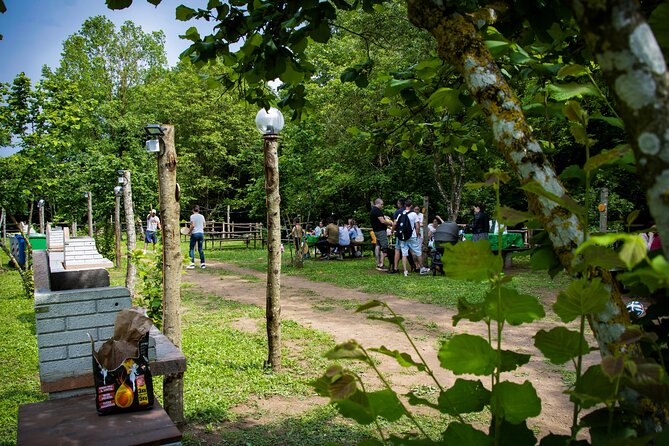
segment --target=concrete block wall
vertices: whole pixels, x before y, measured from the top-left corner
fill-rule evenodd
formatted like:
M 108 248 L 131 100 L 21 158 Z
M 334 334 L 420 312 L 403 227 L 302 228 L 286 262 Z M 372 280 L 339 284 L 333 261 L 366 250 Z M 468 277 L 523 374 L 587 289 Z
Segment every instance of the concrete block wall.
M 88 335 L 92 336 L 97 348 L 105 341 L 113 336 L 114 324 L 117 312 L 131 306 L 131 297 L 128 289 L 124 287 L 107 287 L 60 291 L 45 291 L 35 293 L 36 328 L 40 374 L 40 378 L 43 383 L 55 383 L 65 379 L 83 376 L 92 376 L 92 365 L 91 346 Z M 155 358 L 155 340 L 150 338 L 149 358 Z
M 113 328 L 117 312 L 131 306 L 130 292 L 125 287 L 109 287 L 59 291 L 48 291 L 35 293 L 36 330 L 40 371 L 40 377 L 43 382 L 52 382 L 80 375 L 92 374 L 91 346 L 88 334 L 96 341 L 96 348 L 113 335 Z

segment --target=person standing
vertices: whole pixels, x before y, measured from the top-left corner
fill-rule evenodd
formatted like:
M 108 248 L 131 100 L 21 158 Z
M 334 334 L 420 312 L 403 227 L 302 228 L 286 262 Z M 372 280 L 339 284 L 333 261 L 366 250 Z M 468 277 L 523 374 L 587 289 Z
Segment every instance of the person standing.
M 490 228 L 489 223 L 489 219 L 488 215 L 484 212 L 484 206 L 482 203 L 478 203 L 473 207 L 474 213 L 472 228 L 472 241 L 484 240 L 488 240 L 488 235 Z
M 409 276 L 409 272 L 407 266 L 408 256 L 413 254 L 416 262 L 416 268 L 422 276 L 430 272 L 429 268 L 422 267 L 422 249 L 419 236 L 420 227 L 417 219 L 417 215 L 412 208 L 410 199 L 406 199 L 405 204 L 405 208 L 395 221 L 395 227 L 399 229 L 400 223 L 408 222 L 411 229 L 411 234 L 409 238 L 404 240 L 398 236 L 397 241 L 402 257 L 402 264 L 405 278 Z
M 148 245 L 148 243 L 153 243 L 153 249 L 155 252 L 155 246 L 157 239 L 157 230 L 161 229 L 160 219 L 156 214 L 156 210 L 151 208 L 150 214 L 147 215 L 147 227 L 145 235 L 145 240 L 143 253 L 146 254 Z
M 387 228 L 392 226 L 392 221 L 385 216 L 382 210 L 384 204 L 382 198 L 377 198 L 372 206 L 370 214 L 372 230 L 376 239 L 375 247 L 376 269 L 381 271 L 385 271 L 384 264 L 384 260 L 388 253 L 389 244 L 387 234 Z
M 200 266 L 202 269 L 206 268 L 203 248 L 205 220 L 204 216 L 200 214 L 200 209 L 197 204 L 193 209 L 193 213 L 190 217 L 190 228 L 189 232 L 190 238 L 190 244 L 189 255 L 191 259 L 191 263 L 187 267 L 187 269 L 195 269 L 194 256 L 194 249 L 197 243 L 200 260 Z

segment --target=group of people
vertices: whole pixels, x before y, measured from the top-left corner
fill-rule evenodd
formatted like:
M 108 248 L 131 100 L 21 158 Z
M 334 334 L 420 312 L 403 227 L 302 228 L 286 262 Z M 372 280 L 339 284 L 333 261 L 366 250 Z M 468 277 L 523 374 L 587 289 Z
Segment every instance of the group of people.
M 319 238 L 315 246 L 321 254 L 320 259 L 324 259 L 335 258 L 341 260 L 347 252 L 352 256 L 359 258 L 362 254 L 360 247 L 364 241 L 364 236 L 355 219 L 349 219 L 346 221 L 340 219 L 335 223 L 333 218 L 329 217 L 326 221 L 320 221 L 318 225 L 309 233 Z
M 375 243 L 376 268 L 381 271 L 387 271 L 392 274 L 399 273 L 399 261 L 401 257 L 404 277 L 409 275 L 409 257 L 411 253 L 417 271 L 421 274 L 429 273 L 430 269 L 422 265 L 422 240 L 421 236 L 422 214 L 419 207 L 413 207 L 410 199 L 399 199 L 392 219 L 386 216 L 383 211 L 384 203 L 381 198 L 376 198 L 370 213 L 370 217 Z M 394 256 L 389 246 L 389 228 L 391 234 L 395 234 Z M 389 259 L 389 269 L 384 266 L 385 258 Z
M 190 269 L 195 269 L 195 259 L 194 254 L 195 248 L 197 245 L 200 261 L 200 266 L 202 269 L 206 268 L 205 259 L 203 248 L 204 236 L 205 218 L 200 212 L 200 208 L 196 204 L 193 208 L 189 221 L 188 230 L 187 234 L 190 235 L 190 240 L 189 255 L 191 259 L 191 263 L 185 268 Z M 160 219 L 157 215 L 155 208 L 151 210 L 147 216 L 146 223 L 146 228 L 144 244 L 144 252 L 146 255 L 148 244 L 152 243 L 154 251 L 157 240 L 157 231 L 162 229 Z

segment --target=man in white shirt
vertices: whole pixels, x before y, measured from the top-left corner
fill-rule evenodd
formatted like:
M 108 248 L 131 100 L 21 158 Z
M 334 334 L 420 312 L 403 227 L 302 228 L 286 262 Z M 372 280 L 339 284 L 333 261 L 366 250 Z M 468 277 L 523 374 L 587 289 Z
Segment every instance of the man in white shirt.
M 191 259 L 191 264 L 187 266 L 187 269 L 195 269 L 194 258 L 194 249 L 197 243 L 200 260 L 200 266 L 202 269 L 206 268 L 203 248 L 205 220 L 204 216 L 200 214 L 200 208 L 196 205 L 193 209 L 193 213 L 190 217 L 190 244 L 189 255 Z
M 153 243 L 153 249 L 155 252 L 155 246 L 157 239 L 156 231 L 161 229 L 160 219 L 156 214 L 156 210 L 152 208 L 151 213 L 147 215 L 147 227 L 145 235 L 144 254 L 146 254 L 148 243 Z

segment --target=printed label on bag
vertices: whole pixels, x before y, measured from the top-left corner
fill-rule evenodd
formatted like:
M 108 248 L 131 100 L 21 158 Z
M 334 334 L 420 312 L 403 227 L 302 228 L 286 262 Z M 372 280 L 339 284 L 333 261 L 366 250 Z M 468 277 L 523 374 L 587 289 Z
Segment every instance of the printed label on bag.
M 112 392 L 114 391 L 114 386 L 113 384 L 111 385 L 101 386 L 97 388 L 97 393 Z
M 144 376 L 142 375 L 136 377 L 138 400 L 139 405 L 149 405 L 148 393 L 146 388 Z
M 109 400 L 114 398 L 114 394 L 112 393 L 105 393 L 98 395 L 98 401 L 104 401 Z
M 113 399 L 108 401 L 105 401 L 100 403 L 99 408 L 102 409 L 111 407 L 115 407 L 116 405 Z

